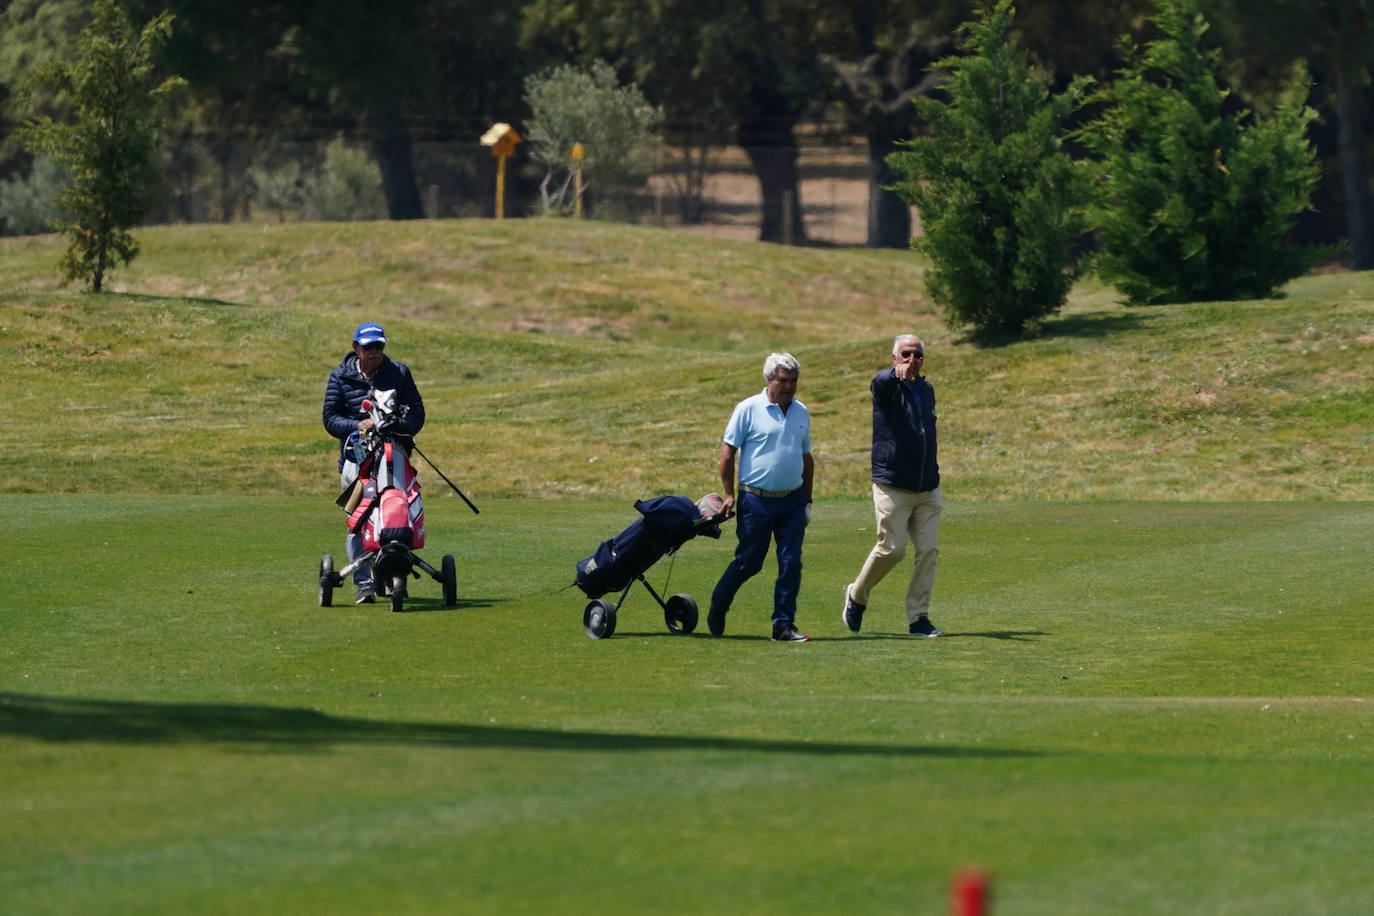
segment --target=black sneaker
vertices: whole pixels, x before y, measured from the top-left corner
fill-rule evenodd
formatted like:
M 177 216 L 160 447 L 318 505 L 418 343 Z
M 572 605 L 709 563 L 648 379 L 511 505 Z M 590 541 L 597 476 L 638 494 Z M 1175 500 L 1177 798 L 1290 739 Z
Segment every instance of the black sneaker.
M 725 612 L 712 607 L 708 610 L 707 621 L 708 629 L 712 636 L 719 637 L 723 635 L 725 626 Z
M 370 604 L 375 602 L 376 592 L 375 585 L 371 580 L 358 584 L 356 602 L 356 604 Z
M 842 621 L 849 630 L 856 633 L 860 631 L 863 614 L 866 609 L 866 605 L 856 603 L 852 600 L 851 595 L 853 584 L 846 585 L 842 617 Z
M 933 638 L 942 636 L 943 632 L 931 623 L 927 616 L 922 616 L 909 626 L 908 635 Z
M 809 641 L 810 637 L 798 631 L 792 623 L 774 627 L 771 641 L 800 642 Z

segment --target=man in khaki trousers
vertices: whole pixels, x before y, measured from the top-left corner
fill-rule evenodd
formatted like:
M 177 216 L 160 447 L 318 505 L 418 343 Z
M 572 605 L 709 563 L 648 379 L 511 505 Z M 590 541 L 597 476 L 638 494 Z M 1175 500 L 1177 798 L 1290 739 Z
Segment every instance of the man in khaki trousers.
M 937 637 L 943 634 L 930 620 L 928 615 L 937 562 L 939 518 L 943 507 L 937 458 L 935 394 L 931 385 L 920 373 L 924 363 L 925 345 L 915 334 L 895 337 L 892 355 L 893 367 L 877 373 L 870 384 L 873 405 L 872 480 L 878 539 L 855 581 L 846 587 L 842 618 L 848 630 L 859 633 L 872 589 L 903 559 L 909 541 L 913 551 L 913 570 L 905 598 L 908 636 Z

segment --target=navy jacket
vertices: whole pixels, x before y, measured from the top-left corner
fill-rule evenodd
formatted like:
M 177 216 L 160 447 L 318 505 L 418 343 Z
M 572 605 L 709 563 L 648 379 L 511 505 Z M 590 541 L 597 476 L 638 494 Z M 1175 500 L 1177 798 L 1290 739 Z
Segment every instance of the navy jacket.
M 407 366 L 384 356 L 383 361 L 372 380 L 365 379 L 359 369 L 356 355 L 350 351 L 330 374 L 323 404 L 323 423 L 326 430 L 340 441 L 339 468 L 342 472 L 347 437 L 356 430 L 359 422 L 367 416 L 360 406 L 371 390 L 396 390 L 397 402 L 410 407 L 403 429 L 412 436 L 420 431 L 425 421 L 424 404 Z
M 940 485 L 937 452 L 935 395 L 931 384 L 922 376 L 912 385 L 901 382 L 892 368 L 878 373 L 871 382 L 873 410 L 872 482 L 918 492 L 931 491 Z

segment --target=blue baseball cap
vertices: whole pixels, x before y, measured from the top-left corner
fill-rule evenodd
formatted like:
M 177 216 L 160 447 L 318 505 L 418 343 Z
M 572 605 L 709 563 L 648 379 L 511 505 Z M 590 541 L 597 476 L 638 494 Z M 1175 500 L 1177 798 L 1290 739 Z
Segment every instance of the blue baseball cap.
M 371 322 L 365 322 L 356 328 L 353 339 L 355 343 L 364 345 L 376 343 L 386 344 L 387 340 L 383 330 L 379 324 Z

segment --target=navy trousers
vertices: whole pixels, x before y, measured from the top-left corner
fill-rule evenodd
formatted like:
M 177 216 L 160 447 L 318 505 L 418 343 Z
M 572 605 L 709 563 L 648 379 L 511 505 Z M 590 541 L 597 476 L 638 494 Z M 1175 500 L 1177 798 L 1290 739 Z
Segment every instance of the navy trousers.
M 776 542 L 778 576 L 775 584 L 772 622 L 775 626 L 794 622 L 802 568 L 802 548 L 806 523 L 806 498 L 803 490 L 799 489 L 785 497 L 771 498 L 742 492 L 735 505 L 738 543 L 734 559 L 727 567 L 712 592 L 711 608 L 727 612 L 741 586 L 762 569 L 771 540 Z

